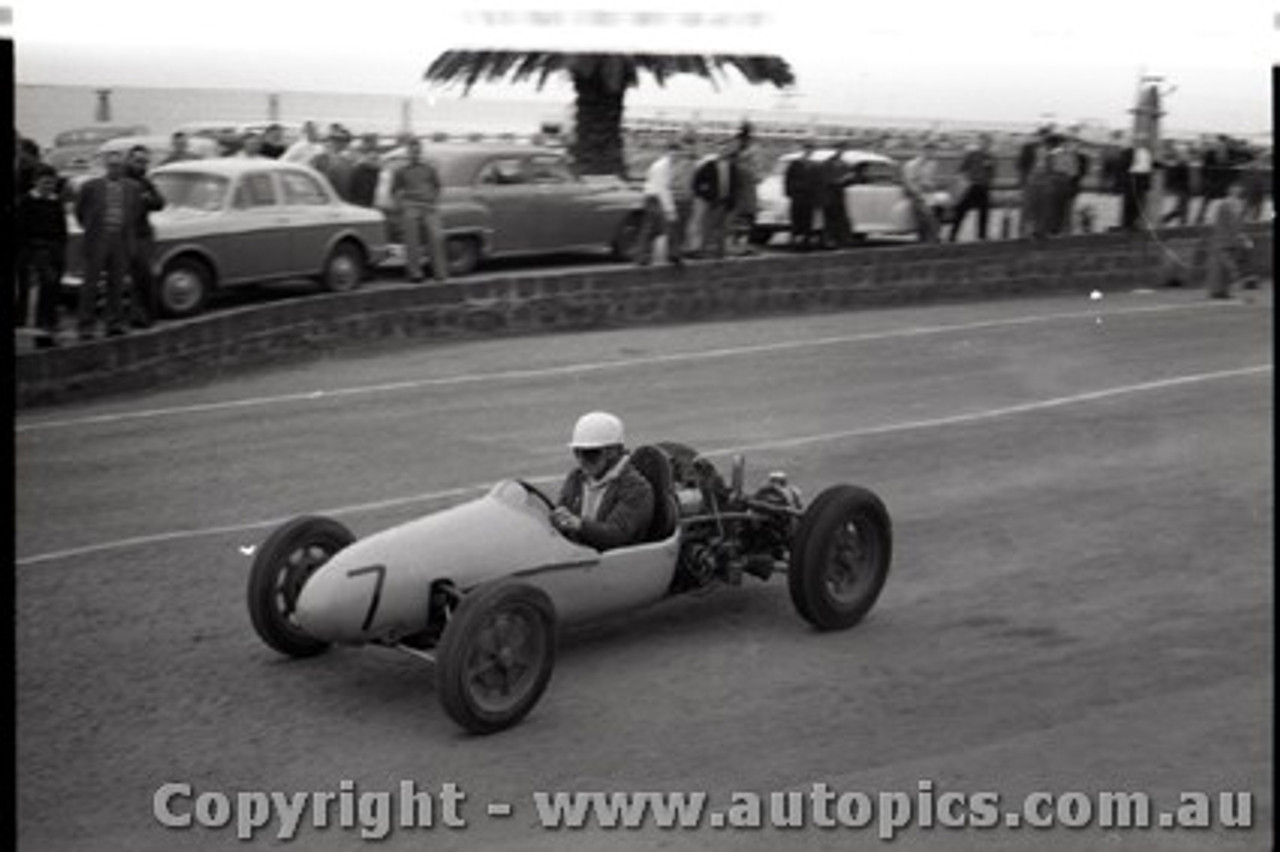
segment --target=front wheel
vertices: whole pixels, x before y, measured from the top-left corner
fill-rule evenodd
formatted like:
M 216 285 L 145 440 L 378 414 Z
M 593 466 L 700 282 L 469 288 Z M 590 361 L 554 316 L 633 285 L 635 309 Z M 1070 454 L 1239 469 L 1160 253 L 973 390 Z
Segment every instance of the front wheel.
M 449 276 L 466 276 L 475 270 L 479 264 L 480 258 L 480 249 L 479 240 L 474 237 L 455 236 L 447 238 L 446 243 L 447 267 Z
M 332 519 L 316 516 L 304 516 L 290 521 L 274 531 L 259 548 L 252 565 L 248 586 L 248 606 L 253 625 L 260 638 L 270 647 L 288 656 L 299 657 L 313 656 L 327 650 L 329 644 L 308 635 L 298 623 L 295 615 L 297 600 L 307 579 L 335 554 L 356 541 L 355 536 L 342 524 Z
M 543 590 L 524 583 L 504 582 L 480 588 L 466 595 L 449 620 L 437 649 L 437 687 L 444 709 L 453 720 L 473 733 L 488 734 L 513 726 L 533 708 L 547 686 L 555 661 L 555 617 L 553 604 Z
M 192 257 L 181 257 L 165 266 L 160 277 L 157 297 L 162 313 L 175 319 L 196 315 L 202 311 L 211 293 L 213 276 L 206 264 Z
M 639 255 L 639 242 L 642 223 L 642 214 L 633 214 L 626 217 L 619 225 L 610 248 L 615 260 L 633 264 Z
M 788 577 L 789 592 L 794 606 L 801 616 L 821 630 L 847 629 L 858 623 L 874 605 L 886 581 L 892 554 L 892 530 L 890 518 L 882 501 L 870 491 L 855 486 L 841 485 L 830 488 L 818 495 L 803 516 L 793 542 Z

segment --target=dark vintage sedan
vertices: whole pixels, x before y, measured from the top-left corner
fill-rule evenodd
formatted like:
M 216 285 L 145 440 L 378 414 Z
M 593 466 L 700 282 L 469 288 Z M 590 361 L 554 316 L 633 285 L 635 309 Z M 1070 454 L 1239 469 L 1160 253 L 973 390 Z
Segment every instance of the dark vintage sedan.
M 344 291 L 358 288 L 370 266 L 385 260 L 386 226 L 381 212 L 342 202 L 324 176 L 307 166 L 261 158 L 225 158 L 180 162 L 157 168 L 149 175 L 166 201 L 164 209 L 150 214 L 156 237 L 153 259 L 159 306 L 164 315 L 182 317 L 199 313 L 215 288 L 282 279 L 315 278 L 326 291 Z M 82 265 L 81 234 L 74 228 L 68 251 L 68 268 L 78 273 Z
M 575 174 L 565 153 L 559 149 L 517 144 L 471 143 L 444 143 L 424 146 L 423 157 L 437 165 L 444 187 L 441 208 L 451 275 L 465 274 L 487 259 L 523 255 L 605 251 L 620 259 L 630 260 L 634 253 L 644 206 L 642 193 L 619 179 L 584 178 Z M 383 158 L 387 178 L 408 160 L 403 149 L 395 149 Z M 398 228 L 392 213 L 392 242 L 399 243 Z M 392 245 L 392 255 L 402 263 L 404 257 L 398 245 Z

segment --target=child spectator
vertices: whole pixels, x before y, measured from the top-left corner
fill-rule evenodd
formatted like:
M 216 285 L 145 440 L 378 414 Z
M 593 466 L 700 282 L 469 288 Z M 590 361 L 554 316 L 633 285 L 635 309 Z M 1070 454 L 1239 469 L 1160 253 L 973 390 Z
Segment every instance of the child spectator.
M 18 298 L 15 314 L 19 326 L 26 323 L 32 290 L 36 293 L 37 326 L 41 333 L 36 339 L 37 348 L 50 348 L 57 345 L 58 299 L 67 239 L 66 214 L 58 192 L 58 175 L 50 165 L 40 164 L 34 170 L 34 186 L 20 197 L 17 204 L 18 282 Z

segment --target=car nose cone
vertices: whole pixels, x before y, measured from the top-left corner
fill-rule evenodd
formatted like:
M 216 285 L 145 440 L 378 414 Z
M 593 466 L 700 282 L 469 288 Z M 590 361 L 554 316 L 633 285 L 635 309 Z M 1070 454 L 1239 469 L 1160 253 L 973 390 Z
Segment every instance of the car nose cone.
M 367 618 L 370 613 L 375 584 L 380 587 L 375 571 L 369 571 L 370 577 L 352 576 L 350 571 L 336 560 L 325 565 L 308 579 L 298 597 L 295 613 L 298 623 L 307 634 L 322 641 L 345 644 L 358 644 L 366 642 Z

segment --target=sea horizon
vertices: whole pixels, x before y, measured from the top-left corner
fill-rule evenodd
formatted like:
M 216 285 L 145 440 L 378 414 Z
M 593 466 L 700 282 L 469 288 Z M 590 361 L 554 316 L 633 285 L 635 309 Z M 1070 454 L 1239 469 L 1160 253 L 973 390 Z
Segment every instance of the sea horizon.
M 547 124 L 564 125 L 572 121 L 572 96 L 523 98 L 433 93 L 407 94 L 171 86 L 118 86 L 25 82 L 15 84 L 15 126 L 20 133 L 47 148 L 60 131 L 103 123 L 147 126 L 150 134 L 165 135 L 185 122 L 214 120 L 234 122 L 264 121 L 341 123 L 355 132 L 396 133 L 407 129 L 419 135 L 441 132 L 452 134 L 536 134 Z M 686 123 L 690 125 L 743 121 L 806 126 L 838 126 L 918 131 L 992 130 L 1019 133 L 1032 131 L 1034 123 L 995 120 L 861 115 L 807 111 L 783 106 L 772 108 L 644 103 L 638 96 L 627 104 L 627 117 Z M 109 89 L 110 121 L 101 121 L 98 90 Z M 1088 127 L 1095 137 L 1127 128 L 1116 126 Z M 1169 135 L 1190 136 L 1204 132 L 1166 128 Z

